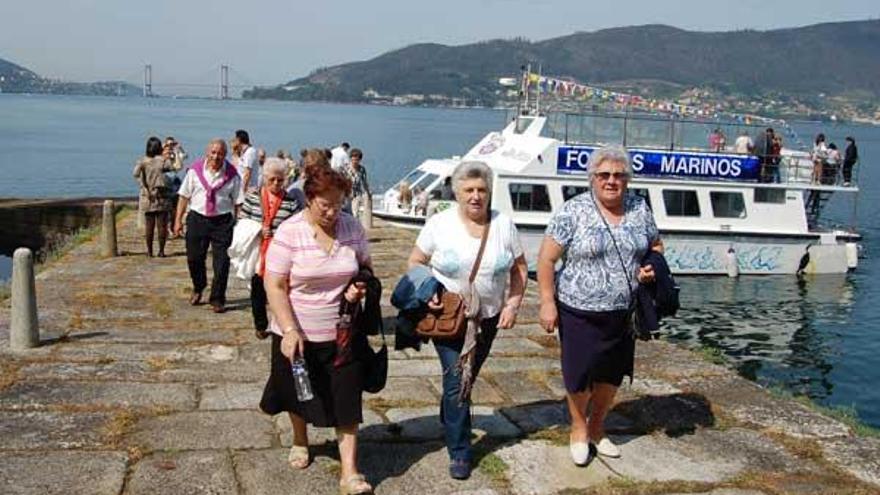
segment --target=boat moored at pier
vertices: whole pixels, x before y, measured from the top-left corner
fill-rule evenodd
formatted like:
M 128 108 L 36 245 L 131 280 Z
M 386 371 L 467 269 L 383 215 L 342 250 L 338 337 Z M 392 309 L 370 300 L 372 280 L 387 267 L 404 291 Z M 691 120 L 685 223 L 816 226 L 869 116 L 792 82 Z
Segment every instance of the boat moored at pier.
M 447 179 L 461 161 L 477 160 L 488 164 L 494 172 L 491 207 L 512 217 L 520 233 L 531 269 L 549 219 L 568 199 L 588 191 L 589 181 L 586 169 L 590 154 L 599 146 L 622 143 L 630 152 L 634 174 L 629 184 L 629 192 L 643 196 L 651 208 L 665 245 L 665 256 L 675 274 L 797 274 L 844 273 L 857 267 L 860 236 L 853 228 L 830 224 L 822 219 L 823 208 L 834 194 L 845 194 L 854 200 L 858 183 L 814 178 L 814 162 L 807 151 L 783 147 L 774 159 L 772 176 L 767 175 L 768 158 L 749 153 L 738 153 L 722 144 L 714 149 L 696 144 L 706 137 L 705 126 L 718 127 L 717 122 L 690 122 L 657 115 L 579 113 L 548 116 L 534 109 L 520 110 L 501 131 L 490 132 L 464 155 L 443 159 L 428 159 L 374 201 L 373 215 L 399 226 L 418 228 L 435 212 L 454 206 Z M 764 126 L 738 124 L 739 133 L 764 132 Z

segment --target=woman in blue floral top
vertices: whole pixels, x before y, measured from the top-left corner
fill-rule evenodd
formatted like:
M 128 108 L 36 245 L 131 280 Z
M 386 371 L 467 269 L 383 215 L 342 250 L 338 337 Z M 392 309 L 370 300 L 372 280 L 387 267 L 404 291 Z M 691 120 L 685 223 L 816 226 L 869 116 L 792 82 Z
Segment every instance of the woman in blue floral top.
M 562 368 L 571 420 L 570 451 L 576 465 L 586 465 L 598 454 L 614 458 L 620 455 L 618 448 L 604 435 L 603 421 L 625 376 L 632 376 L 635 343 L 626 328 L 626 317 L 633 291 L 640 282 L 649 283 L 654 277 L 652 266 L 640 267 L 640 261 L 652 246 L 659 246 L 659 234 L 651 212 L 643 198 L 627 192 L 628 181 L 633 176 L 629 153 L 622 147 L 610 146 L 594 150 L 588 164 L 591 189 L 567 201 L 549 222 L 538 258 L 538 280 L 541 303 L 539 316 L 542 327 L 550 334 L 559 327 Z M 561 258 L 563 265 L 557 276 L 554 266 Z

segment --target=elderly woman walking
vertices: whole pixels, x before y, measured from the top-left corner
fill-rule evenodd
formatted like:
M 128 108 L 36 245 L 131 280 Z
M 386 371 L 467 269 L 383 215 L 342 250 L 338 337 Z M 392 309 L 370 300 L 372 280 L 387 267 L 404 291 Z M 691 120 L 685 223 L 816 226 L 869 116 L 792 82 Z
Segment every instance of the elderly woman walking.
M 452 173 L 452 183 L 458 205 L 432 216 L 421 231 L 409 258 L 410 268 L 420 264 L 430 267 L 432 274 L 447 291 L 461 294 L 466 301 L 476 301 L 480 308 L 468 308 L 467 314 L 473 314 L 474 325 L 468 327 L 476 332 L 453 340 L 433 339 L 443 370 L 443 390 L 440 407 L 440 417 L 445 429 L 445 441 L 450 458 L 449 475 L 457 479 L 466 479 L 470 476 L 472 459 L 471 444 L 470 390 L 489 352 L 498 329 L 509 329 L 514 325 L 526 286 L 527 268 L 516 226 L 509 217 L 490 208 L 493 179 L 491 169 L 483 162 L 463 162 Z M 477 259 L 484 233 L 486 234 L 485 247 L 472 285 L 467 282 Z M 505 298 L 505 290 L 509 281 L 510 290 Z
M 640 267 L 641 258 L 659 241 L 658 231 L 649 208 L 641 197 L 627 193 L 627 185 L 632 175 L 630 156 L 623 147 L 610 146 L 593 151 L 588 164 L 591 189 L 567 201 L 549 222 L 538 258 L 538 279 L 540 298 L 540 324 L 550 334 L 558 324 L 563 376 L 571 419 L 570 452 L 575 465 L 587 465 L 596 454 L 612 457 L 620 456 L 619 450 L 604 434 L 603 423 L 624 376 L 632 376 L 635 343 L 628 329 L 628 312 L 637 283 L 651 281 L 655 274 L 650 266 Z M 563 262 L 557 278 L 555 265 L 561 258 Z
M 285 192 L 288 176 L 288 165 L 283 158 L 272 157 L 267 159 L 262 167 L 262 184 L 259 190 L 247 194 L 241 209 L 241 216 L 259 222 L 262 226 L 261 239 L 257 269 L 251 280 L 251 306 L 256 335 L 260 339 L 268 338 L 268 317 L 266 308 L 267 300 L 264 285 L 265 259 L 267 251 L 275 232 L 281 223 L 302 209 L 304 205 L 295 194 Z
M 357 470 L 357 429 L 362 420 L 362 392 L 364 368 L 357 356 L 346 360 L 345 338 L 337 344 L 337 327 L 340 322 L 340 304 L 344 298 L 351 303 L 359 302 L 365 295 L 364 286 L 349 283 L 361 268 L 372 268 L 366 235 L 359 222 L 340 209 L 352 186 L 343 173 L 332 169 L 324 163 L 308 167 L 304 189 L 307 203 L 305 209 L 280 225 L 266 254 L 265 287 L 273 316 L 271 372 L 260 405 L 263 411 L 269 414 L 288 412 L 293 427 L 293 444 L 287 461 L 296 469 L 305 469 L 310 462 L 306 423 L 321 427 L 335 427 L 341 460 L 340 491 L 344 494 L 370 493 L 372 488 Z M 315 398 L 307 401 L 298 400 L 291 371 L 292 361 L 304 358 Z
M 168 222 L 170 213 L 173 208 L 173 194 L 166 180 L 165 173 L 174 170 L 174 163 L 163 155 L 163 145 L 158 137 L 151 137 L 147 140 L 145 156 L 136 163 L 132 174 L 140 186 L 139 203 L 139 210 L 143 212 L 145 217 L 145 238 L 148 256 L 153 258 L 153 249 L 154 231 L 158 231 L 158 257 L 165 257 L 165 248 L 168 232 Z

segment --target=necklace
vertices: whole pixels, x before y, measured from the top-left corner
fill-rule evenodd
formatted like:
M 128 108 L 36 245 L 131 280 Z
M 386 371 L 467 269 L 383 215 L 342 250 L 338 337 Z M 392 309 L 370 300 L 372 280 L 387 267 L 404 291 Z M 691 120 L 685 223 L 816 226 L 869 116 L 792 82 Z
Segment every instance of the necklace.
M 335 236 L 330 234 L 322 227 L 315 222 L 310 210 L 306 209 L 305 211 L 306 219 L 314 234 L 315 241 L 324 252 L 328 254 L 331 252 L 336 241 Z

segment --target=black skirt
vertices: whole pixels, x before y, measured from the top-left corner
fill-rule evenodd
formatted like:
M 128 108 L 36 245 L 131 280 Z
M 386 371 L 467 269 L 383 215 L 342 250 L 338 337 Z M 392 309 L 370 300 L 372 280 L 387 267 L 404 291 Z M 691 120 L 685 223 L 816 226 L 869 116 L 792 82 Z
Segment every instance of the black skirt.
M 592 388 L 593 383 L 605 383 L 620 387 L 624 376 L 632 377 L 635 345 L 634 340 L 625 329 L 626 310 L 596 312 L 576 309 L 557 301 L 563 379 L 566 389 L 570 393 L 581 392 Z
M 363 367 L 360 361 L 355 360 L 337 369 L 333 363 L 336 352 L 336 342 L 312 343 L 306 341 L 304 353 L 306 364 L 314 395 L 313 400 L 301 402 L 297 399 L 290 361 L 280 352 L 281 337 L 272 333 L 271 371 L 259 407 L 267 414 L 273 415 L 283 412 L 292 412 L 303 418 L 308 423 L 318 427 L 347 426 L 362 423 L 362 383 Z

